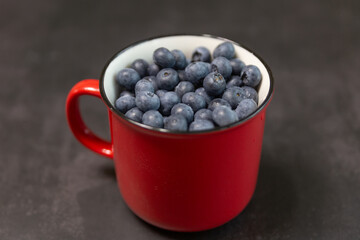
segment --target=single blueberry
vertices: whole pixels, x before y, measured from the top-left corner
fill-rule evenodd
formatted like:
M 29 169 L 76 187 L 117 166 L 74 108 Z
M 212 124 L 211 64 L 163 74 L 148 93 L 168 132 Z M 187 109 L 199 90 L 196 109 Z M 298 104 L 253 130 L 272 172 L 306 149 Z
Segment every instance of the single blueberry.
M 262 78 L 261 72 L 260 71 L 256 66 L 252 65 L 247 65 L 247 66 L 243 68 L 243 70 L 241 74 L 241 78 L 245 86 L 246 85 L 255 88 L 261 82 Z
M 210 96 L 208 95 L 203 87 L 199 88 L 198 87 L 195 91 L 196 94 L 203 96 L 207 104 L 209 104 L 214 97 L 212 96 Z
M 131 68 L 124 68 L 117 74 L 116 79 L 119 84 L 124 87 L 128 90 L 133 90 L 135 86 L 136 83 L 140 80 L 140 76 L 138 73 L 138 72 Z
M 188 123 L 186 119 L 183 115 L 175 114 L 177 115 L 172 115 L 166 118 L 166 119 L 164 122 L 164 128 L 169 130 L 178 131 L 187 131 L 188 129 Z
M 146 112 L 145 112 L 142 117 L 142 123 L 144 124 L 152 127 L 163 128 L 164 124 L 163 119 L 163 117 L 158 111 L 154 110 L 150 110 Z
M 123 92 L 122 90 L 119 97 L 126 96 L 124 95 L 129 95 L 133 97 L 135 97 L 135 94 L 132 92 L 124 90 Z
M 187 80 L 191 82 L 195 85 L 198 85 L 202 79 L 208 75 L 209 73 L 209 69 L 207 64 L 203 62 L 192 62 L 194 63 L 190 63 L 185 69 L 185 72 Z
M 195 88 L 193 84 L 191 82 L 187 81 L 183 81 L 181 82 L 175 87 L 175 91 L 180 98 L 182 98 L 182 97 L 185 93 L 192 92 L 196 89 Z
M 207 120 L 211 121 L 213 120 L 212 117 L 212 111 L 208 109 L 201 109 L 199 110 L 195 113 L 194 118 L 195 120 L 199 119 L 203 120 Z
M 180 70 L 176 71 L 178 72 L 179 81 L 187 81 L 186 77 L 185 70 Z
M 172 91 L 168 91 L 170 92 L 167 92 L 163 95 L 160 98 L 160 111 L 163 115 L 167 116 L 170 115 L 171 111 L 171 110 L 175 104 L 180 103 L 180 99 L 178 95 L 174 92 Z
M 255 101 L 251 99 L 243 99 L 238 105 L 235 111 L 236 111 L 237 115 L 240 120 L 245 118 L 255 111 L 257 109 L 257 105 Z
M 215 126 L 213 122 L 212 121 L 200 119 L 197 119 L 191 123 L 189 127 L 189 131 L 194 131 L 209 130 L 215 128 Z
M 207 94 L 211 96 L 217 96 L 221 95 L 224 91 L 226 87 L 226 81 L 223 76 L 220 73 L 214 72 L 210 73 L 205 77 L 205 78 L 203 82 L 203 86 Z
M 116 100 L 115 105 L 116 108 L 123 113 L 125 113 L 130 109 L 134 107 L 135 107 L 135 99 L 134 97 L 129 95 L 125 95 L 125 96 L 120 97 Z
M 157 83 L 156 76 L 147 76 L 142 79 L 144 79 L 149 81 L 153 85 L 154 91 L 157 91 L 158 89 Z
M 149 80 L 145 79 L 142 79 L 138 81 L 135 86 L 135 94 L 137 94 L 142 91 L 148 91 L 154 93 L 155 90 L 154 89 L 153 85 Z
M 193 92 L 188 92 L 183 95 L 182 100 L 183 103 L 189 105 L 193 110 L 195 112 L 206 107 L 206 102 L 204 97 Z
M 231 58 L 230 63 L 232 67 L 232 74 L 235 75 L 240 75 L 244 67 L 246 66 L 244 62 L 237 58 L 233 59 L 232 60 Z
M 172 50 L 171 52 L 175 58 L 175 65 L 173 66 L 175 69 L 184 70 L 187 65 L 187 61 L 185 56 L 183 52 L 179 50 L 175 49 L 176 50 Z
M 225 100 L 220 98 L 216 98 L 214 99 L 209 103 L 208 108 L 209 110 L 213 111 L 216 107 L 221 106 L 225 106 L 231 109 L 231 107 L 229 103 Z
M 191 107 L 183 103 L 179 103 L 175 105 L 174 106 L 171 111 L 171 115 L 182 115 L 187 121 L 189 123 L 193 121 L 194 113 Z
M 223 95 L 222 98 L 228 102 L 232 108 L 236 108 L 239 102 L 245 98 L 246 98 L 246 94 L 244 89 L 236 86 L 234 86 L 227 89 L 226 90 Z
M 163 47 L 162 47 L 155 50 L 153 56 L 154 63 L 164 68 L 172 68 L 175 64 L 176 60 L 173 54 L 167 49 Z
M 220 44 L 215 48 L 215 49 L 213 53 L 213 57 L 216 58 L 222 56 L 220 57 L 224 57 L 230 60 L 231 59 L 235 56 L 235 50 L 233 44 L 229 42 L 225 42 Z
M 241 87 L 243 84 L 241 79 L 240 76 L 235 75 L 231 76 L 231 77 L 229 82 L 227 82 L 226 87 L 227 88 L 233 87 L 234 86 Z
M 134 121 L 141 123 L 142 121 L 143 112 L 139 109 L 136 107 L 135 107 L 131 109 L 126 112 L 125 116 Z
M 167 92 L 169 91 L 163 90 L 157 90 L 156 93 L 156 95 L 160 98 Z
M 210 51 L 205 47 L 202 46 L 198 47 L 197 47 L 192 54 L 192 61 L 195 62 L 199 62 L 197 61 L 204 62 L 211 62 L 211 55 Z
M 230 77 L 232 73 L 232 68 L 229 60 L 223 57 L 217 57 L 212 61 L 211 66 L 213 72 L 217 72 L 219 73 L 226 79 L 230 78 Z
M 237 113 L 230 108 L 225 106 L 219 106 L 215 108 L 212 114 L 213 119 L 216 124 L 220 126 L 225 126 L 238 121 L 239 119 Z
M 173 90 L 178 83 L 179 81 L 178 74 L 176 70 L 170 68 L 167 68 L 163 69 L 158 73 L 156 77 L 157 81 L 157 85 L 159 89 L 172 90 Z
M 151 92 L 145 91 L 143 91 L 136 94 L 136 98 L 135 99 L 136 105 L 141 111 L 145 112 L 149 110 L 158 110 L 160 106 L 160 101 L 159 97 L 155 94 Z
M 156 76 L 157 74 L 160 70 L 160 68 L 157 64 L 153 63 L 149 65 L 147 69 L 149 75 L 152 76 Z
M 137 59 L 131 64 L 131 68 L 132 68 L 138 72 L 141 78 L 142 78 L 148 74 L 147 67 L 148 69 L 149 65 L 144 59 Z
M 253 88 L 248 86 L 244 86 L 240 88 L 244 89 L 246 98 L 253 99 L 257 104 L 258 102 L 258 95 L 257 91 Z

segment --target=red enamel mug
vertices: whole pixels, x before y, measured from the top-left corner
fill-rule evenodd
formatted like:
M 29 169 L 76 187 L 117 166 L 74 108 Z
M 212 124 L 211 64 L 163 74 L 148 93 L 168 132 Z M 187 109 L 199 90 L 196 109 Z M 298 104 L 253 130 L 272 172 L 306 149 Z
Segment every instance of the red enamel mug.
M 246 207 L 254 192 L 256 184 L 263 138 L 266 109 L 272 97 L 274 84 L 271 72 L 263 60 L 250 50 L 230 40 L 208 35 L 174 35 L 150 39 L 130 45 L 113 56 L 104 68 L 100 80 L 84 80 L 76 84 L 69 93 L 66 104 L 66 110 L 68 123 L 75 137 L 88 148 L 106 157 L 113 159 L 116 171 L 118 185 L 123 198 L 130 209 L 138 216 L 152 225 L 169 230 L 186 232 L 206 230 L 222 225 L 235 217 Z M 205 46 L 212 52 L 216 46 L 225 41 L 229 41 L 234 44 L 236 55 L 247 64 L 257 65 L 262 74 L 262 81 L 259 90 L 259 105 L 257 110 L 245 119 L 225 127 L 218 128 L 214 130 L 197 132 L 177 132 L 146 126 L 128 119 L 114 107 L 114 103 L 119 94 L 115 79 L 117 72 L 139 57 L 152 63 L 152 52 L 159 47 L 165 47 L 169 49 L 181 49 L 189 59 L 192 52 L 197 46 Z M 111 142 L 107 142 L 94 135 L 84 123 L 80 114 L 78 100 L 81 95 L 91 95 L 102 99 L 108 109 L 111 135 Z

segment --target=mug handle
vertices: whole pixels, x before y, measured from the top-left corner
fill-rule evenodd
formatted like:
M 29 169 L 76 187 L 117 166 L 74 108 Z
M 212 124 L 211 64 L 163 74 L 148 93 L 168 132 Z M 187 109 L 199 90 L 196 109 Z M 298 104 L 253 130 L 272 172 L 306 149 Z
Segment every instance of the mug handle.
M 81 116 L 79 108 L 79 97 L 83 95 L 87 95 L 94 96 L 98 98 L 102 99 L 99 88 L 99 80 L 91 79 L 87 79 L 79 82 L 71 89 L 67 97 L 66 104 L 66 112 L 68 124 L 74 135 L 82 144 L 91 150 L 99 154 L 112 159 L 113 157 L 113 148 L 112 143 L 104 140 L 95 135 L 85 124 Z

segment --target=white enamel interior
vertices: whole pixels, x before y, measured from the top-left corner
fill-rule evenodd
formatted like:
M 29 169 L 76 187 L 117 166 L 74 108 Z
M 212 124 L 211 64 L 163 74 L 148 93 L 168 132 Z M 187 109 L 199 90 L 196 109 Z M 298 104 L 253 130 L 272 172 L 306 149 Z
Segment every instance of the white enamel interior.
M 191 55 L 194 49 L 199 46 L 206 46 L 212 53 L 216 46 L 227 40 L 225 40 L 204 36 L 193 36 L 185 35 L 183 36 L 168 36 L 146 41 L 126 49 L 114 59 L 108 66 L 104 75 L 104 87 L 105 93 L 111 104 L 113 105 L 116 99 L 119 95 L 118 88 L 116 84 L 115 76 L 120 70 L 129 66 L 135 59 L 141 58 L 151 63 L 153 62 L 152 57 L 154 50 L 160 47 L 168 48 L 169 50 L 178 49 L 183 51 L 187 58 L 191 58 Z M 234 45 L 237 58 L 241 59 L 246 65 L 251 64 L 257 66 L 260 70 L 262 75 L 262 79 L 259 90 L 259 105 L 261 105 L 266 98 L 270 89 L 270 77 L 268 72 L 262 62 L 253 54 L 247 50 L 237 45 Z

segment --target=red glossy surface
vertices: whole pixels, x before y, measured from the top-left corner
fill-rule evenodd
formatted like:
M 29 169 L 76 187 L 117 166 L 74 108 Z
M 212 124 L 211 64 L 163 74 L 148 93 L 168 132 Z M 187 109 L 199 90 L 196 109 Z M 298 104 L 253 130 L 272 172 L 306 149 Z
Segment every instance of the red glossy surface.
M 78 140 L 84 145 L 95 152 L 109 158 L 113 158 L 113 151 L 112 144 L 106 141 L 101 139 L 94 134 L 85 124 L 80 114 L 79 107 L 79 97 L 83 95 L 87 95 L 94 96 L 101 99 L 101 95 L 99 89 L 99 80 L 89 79 L 88 80 L 84 80 L 76 84 L 70 91 L 67 98 L 66 103 L 66 112 L 68 123 L 73 133 Z
M 256 186 L 263 136 L 266 106 L 261 112 L 242 124 L 224 130 L 198 134 L 181 134 L 165 133 L 144 128 L 131 123 L 109 109 L 110 125 L 114 152 L 113 157 L 115 165 L 118 184 L 124 200 L 135 214 L 153 225 L 170 230 L 179 231 L 199 231 L 213 228 L 223 224 L 235 217 L 245 208 L 252 196 Z M 79 83 L 70 92 L 67 103 L 67 110 L 69 123 L 76 137 L 86 146 L 95 151 L 108 157 L 112 155 L 111 144 L 103 141 L 92 134 L 83 123 L 79 114 L 77 99 L 81 95 L 86 94 L 99 97 L 99 91 L 96 80 L 87 80 Z
M 114 157 L 119 188 L 128 206 L 139 216 L 149 223 L 162 228 L 178 231 L 196 231 L 208 229 L 221 225 L 232 219 L 243 210 L 251 198 L 255 188 L 260 158 L 265 117 L 265 109 L 262 112 L 244 124 L 223 131 L 194 135 L 176 135 L 151 131 L 131 124 L 114 113 L 111 113 L 114 149 Z

